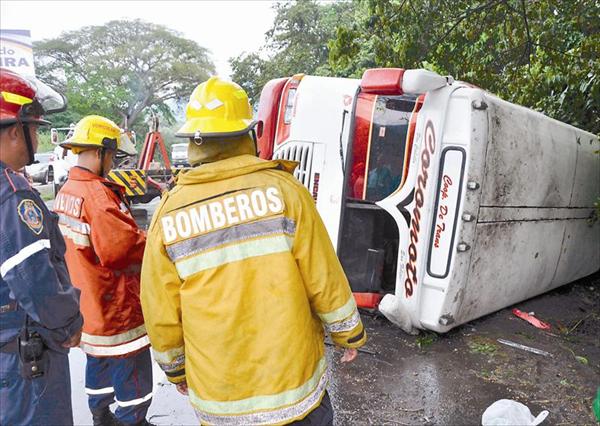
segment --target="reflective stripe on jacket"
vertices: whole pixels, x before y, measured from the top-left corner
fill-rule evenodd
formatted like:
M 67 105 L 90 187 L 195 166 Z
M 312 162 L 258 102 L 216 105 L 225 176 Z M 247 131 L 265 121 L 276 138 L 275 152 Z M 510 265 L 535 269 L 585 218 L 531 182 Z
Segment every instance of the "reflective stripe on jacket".
M 290 422 L 304 417 L 321 402 L 327 381 L 324 342 L 324 327 L 328 330 L 334 342 L 343 347 L 360 347 L 366 342 L 366 336 L 349 285 L 310 194 L 288 171 L 294 164 L 281 161 L 263 161 L 248 154 L 204 165 L 179 175 L 177 186 L 164 197 L 154 216 L 149 232 L 142 272 L 142 304 L 155 358 L 173 383 L 187 380 L 190 399 L 202 423 L 269 424 Z
M 84 316 L 84 325 L 82 339 L 82 349 L 90 355 L 99 357 L 112 356 L 122 356 L 136 352 L 149 345 L 139 299 L 140 273 L 146 234 L 138 228 L 125 201 L 123 188 L 80 167 L 73 167 L 69 173 L 69 179 L 56 197 L 53 207 L 59 216 L 59 225 L 67 245 L 66 259 L 73 284 L 81 289 L 81 309 Z

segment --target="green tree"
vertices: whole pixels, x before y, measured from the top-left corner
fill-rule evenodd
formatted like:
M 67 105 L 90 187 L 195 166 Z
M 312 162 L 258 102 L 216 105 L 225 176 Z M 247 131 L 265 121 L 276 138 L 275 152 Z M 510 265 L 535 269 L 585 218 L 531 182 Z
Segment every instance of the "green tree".
M 244 53 L 229 60 L 233 71 L 232 79 L 244 87 L 253 102 L 257 102 L 264 84 L 274 78 L 290 76 L 300 73 L 316 75 L 330 75 L 331 71 L 328 64 L 329 52 L 328 42 L 335 36 L 336 26 L 351 19 L 353 15 L 353 2 L 319 3 L 313 0 L 298 1 L 275 3 L 274 8 L 276 13 L 272 28 L 265 35 L 265 45 L 257 52 Z
M 143 134 L 147 130 L 141 119 L 151 110 L 160 114 L 168 123 L 173 120 L 170 105 L 189 95 L 195 86 L 214 72 L 214 66 L 209 58 L 208 51 L 193 41 L 184 38 L 178 33 L 163 26 L 139 21 L 116 20 L 100 26 L 91 26 L 64 33 L 58 38 L 43 41 L 33 44 L 38 76 L 54 85 L 66 95 L 69 105 L 68 111 L 52 117 L 57 126 L 65 126 L 88 114 L 98 114 L 106 116 Z
M 555 118 L 596 133 L 600 133 L 600 2 L 593 0 L 558 1 L 554 0 L 424 0 L 418 1 L 396 0 L 356 0 L 353 22 L 338 27 L 334 41 L 330 42 L 330 66 L 336 75 L 359 77 L 366 68 L 377 67 L 427 68 L 476 84 L 510 101 L 539 110 Z
M 276 70 L 272 69 L 271 64 L 269 60 L 262 59 L 259 53 L 254 52 L 252 53 L 244 53 L 238 56 L 229 60 L 232 71 L 232 80 L 241 85 L 247 93 L 252 105 L 256 107 L 263 86 L 271 79 L 283 76 L 283 74 L 278 76 Z

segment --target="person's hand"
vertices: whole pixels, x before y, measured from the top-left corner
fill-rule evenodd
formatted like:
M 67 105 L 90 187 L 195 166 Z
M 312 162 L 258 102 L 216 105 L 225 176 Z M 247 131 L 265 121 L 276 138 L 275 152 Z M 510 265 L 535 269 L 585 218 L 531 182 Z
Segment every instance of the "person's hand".
M 176 388 L 178 392 L 185 396 L 189 395 L 188 394 L 188 390 L 187 381 L 184 380 L 184 381 L 177 384 L 176 383 Z
M 349 363 L 355 360 L 358 354 L 358 353 L 357 349 L 351 348 L 345 348 L 342 356 L 340 360 L 341 360 L 342 363 Z
M 72 336 L 66 341 L 61 345 L 65 348 L 73 348 L 79 346 L 81 339 L 82 333 L 82 329 L 80 329 L 77 333 Z

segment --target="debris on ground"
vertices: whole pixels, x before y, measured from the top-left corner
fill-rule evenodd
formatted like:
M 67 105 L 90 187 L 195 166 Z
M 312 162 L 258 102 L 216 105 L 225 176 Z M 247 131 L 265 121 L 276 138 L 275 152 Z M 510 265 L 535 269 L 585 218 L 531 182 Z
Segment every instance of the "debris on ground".
M 377 352 L 361 347 L 362 348 L 356 348 L 359 353 L 365 353 L 371 355 L 377 355 Z M 325 345 L 334 347 L 338 347 L 337 345 L 329 340 L 325 340 Z
M 515 308 L 511 311 L 514 315 L 528 322 L 537 328 L 544 330 L 550 330 L 551 328 L 550 324 L 547 323 L 536 318 L 533 313 L 529 313 L 523 312 Z
M 505 345 L 512 347 L 530 352 L 536 354 L 549 357 L 553 357 L 554 356 L 550 353 L 539 349 L 524 345 L 518 343 L 503 339 L 497 339 L 498 342 Z
M 536 418 L 531 413 L 530 409 L 525 405 L 516 401 L 508 399 L 502 399 L 495 402 L 486 409 L 482 416 L 481 422 L 483 426 L 502 425 L 529 425 L 533 426 L 538 425 L 543 422 L 549 413 L 547 410 L 542 411 Z

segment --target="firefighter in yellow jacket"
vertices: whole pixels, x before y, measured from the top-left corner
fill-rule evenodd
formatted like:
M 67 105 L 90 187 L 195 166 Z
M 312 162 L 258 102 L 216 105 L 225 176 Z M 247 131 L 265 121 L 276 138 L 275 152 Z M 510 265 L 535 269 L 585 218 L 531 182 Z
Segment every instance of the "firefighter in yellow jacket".
M 308 424 L 332 424 L 333 412 L 326 390 L 327 381 L 324 342 L 324 328 L 336 344 L 347 349 L 341 361 L 352 361 L 356 356 L 356 349 L 365 343 L 366 335 L 348 283 L 310 194 L 291 174 L 296 163 L 281 161 L 266 161 L 257 158 L 251 108 L 246 93 L 236 84 L 213 77 L 195 88 L 186 111 L 187 120 L 176 136 L 189 138 L 189 159 L 194 168 L 179 175 L 176 187 L 163 197 L 150 226 L 142 267 L 142 307 L 155 358 L 171 381 L 189 398 L 202 424 L 284 424 L 296 422 Z

